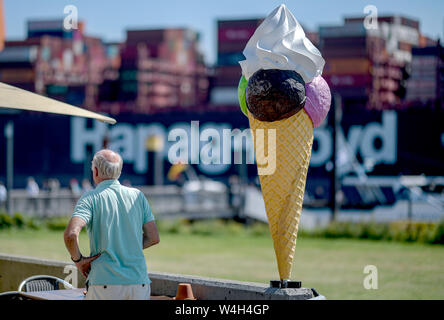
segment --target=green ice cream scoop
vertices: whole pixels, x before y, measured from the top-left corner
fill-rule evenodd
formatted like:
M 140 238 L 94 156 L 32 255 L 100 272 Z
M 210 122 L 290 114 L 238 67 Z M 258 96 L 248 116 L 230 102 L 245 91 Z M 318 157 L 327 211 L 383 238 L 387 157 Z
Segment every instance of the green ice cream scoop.
M 241 110 L 244 114 L 244 115 L 248 117 L 248 114 L 246 102 L 246 89 L 248 82 L 244 76 L 243 75 L 240 79 L 238 87 L 238 97 Z

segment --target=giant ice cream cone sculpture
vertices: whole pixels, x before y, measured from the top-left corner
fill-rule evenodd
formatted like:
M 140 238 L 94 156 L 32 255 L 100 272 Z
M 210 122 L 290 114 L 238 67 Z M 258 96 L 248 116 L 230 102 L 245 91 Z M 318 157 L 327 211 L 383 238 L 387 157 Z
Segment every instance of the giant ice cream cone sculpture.
M 319 52 L 305 36 L 304 32 L 292 14 L 285 6 L 281 5 L 272 12 L 258 28 L 248 43 L 243 53 L 247 59 L 240 62 L 243 73 L 239 87 L 239 97 L 242 110 L 248 117 L 254 144 L 259 176 L 268 219 L 269 227 L 272 237 L 281 281 L 290 279 L 305 189 L 307 173 L 310 160 L 313 140 L 313 130 L 325 117 L 329 109 L 331 98 L 328 86 L 321 76 L 324 62 Z

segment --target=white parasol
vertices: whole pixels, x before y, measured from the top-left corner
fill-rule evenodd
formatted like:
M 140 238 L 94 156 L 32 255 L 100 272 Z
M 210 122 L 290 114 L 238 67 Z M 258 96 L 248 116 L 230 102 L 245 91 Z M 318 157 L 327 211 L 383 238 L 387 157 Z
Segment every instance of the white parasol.
M 74 106 L 46 97 L 6 84 L 0 82 L 0 108 L 9 108 L 44 112 L 76 116 L 96 119 L 111 124 L 115 124 L 116 120 L 112 118 Z

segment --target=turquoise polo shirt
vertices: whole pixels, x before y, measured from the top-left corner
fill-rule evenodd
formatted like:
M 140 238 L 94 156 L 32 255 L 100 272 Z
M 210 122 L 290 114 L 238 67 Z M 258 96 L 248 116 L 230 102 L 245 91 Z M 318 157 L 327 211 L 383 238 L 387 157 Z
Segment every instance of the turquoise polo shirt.
M 112 179 L 100 182 L 95 189 L 85 193 L 76 204 L 72 217 L 78 217 L 85 220 L 89 236 L 91 255 L 102 253 L 100 257 L 92 262 L 88 280 L 90 285 L 122 285 L 147 284 L 151 282 L 148 276 L 143 247 L 143 237 L 142 224 L 155 220 L 147 200 L 143 193 L 138 189 L 122 186 L 118 180 Z

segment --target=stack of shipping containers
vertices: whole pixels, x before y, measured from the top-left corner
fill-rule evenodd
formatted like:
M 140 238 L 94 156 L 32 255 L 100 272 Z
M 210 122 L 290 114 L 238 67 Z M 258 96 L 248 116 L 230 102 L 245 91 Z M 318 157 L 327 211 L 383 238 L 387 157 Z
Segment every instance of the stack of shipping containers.
M 406 99 L 408 103 L 412 103 L 416 105 L 431 105 L 442 104 L 444 92 L 444 49 L 439 45 L 422 48 L 417 48 L 413 49 L 412 54 L 411 75 L 407 83 L 407 95 Z
M 369 29 L 364 26 L 364 18 L 346 18 L 343 26 L 320 26 L 320 48 L 326 61 L 323 75 L 333 90 L 342 95 L 345 107 L 357 108 L 380 109 L 393 108 L 399 106 L 401 102 L 401 98 L 398 93 L 400 84 L 403 76 L 402 68 L 411 61 L 411 47 L 418 45 L 419 34 L 417 21 L 412 20 L 401 17 L 379 17 L 377 29 Z
M 121 104 L 118 100 L 120 92 L 119 71 L 121 67 L 121 57 L 120 53 L 121 49 L 121 43 L 103 43 L 106 57 L 105 64 L 103 71 L 103 82 L 98 87 L 98 109 L 99 111 L 114 115 L 118 114 L 121 110 Z
M 121 52 L 120 85 L 121 93 L 119 97 L 127 106 L 128 112 L 132 105 L 133 110 L 142 113 L 154 113 L 170 107 L 192 107 L 204 103 L 208 94 L 208 87 L 207 70 L 203 62 L 203 58 L 197 49 L 198 35 L 189 29 L 162 29 L 160 30 L 132 30 L 127 32 L 127 41 L 122 45 Z
M 0 80 L 7 83 L 75 105 L 86 107 L 93 110 L 97 109 L 98 99 L 98 87 L 103 81 L 103 72 L 107 62 L 105 47 L 100 39 L 83 36 L 84 24 L 79 22 L 78 28 L 70 31 L 65 30 L 63 26 L 63 20 L 49 20 L 47 21 L 28 21 L 28 39 L 21 41 L 7 41 L 5 50 L 0 53 Z
M 348 24 L 347 26 L 331 27 L 320 27 L 319 31 L 321 51 L 326 62 L 323 73 L 324 77 L 332 89 L 342 95 L 344 102 L 355 105 L 365 105 L 371 86 L 370 61 L 367 50 L 367 38 L 363 24 Z
M 0 82 L 2 82 L 10 84 L 26 90 L 35 91 L 35 65 L 38 54 L 38 44 L 33 41 L 5 41 L 5 48 L 0 53 Z
M 85 84 L 87 80 L 87 69 L 86 58 L 84 54 L 82 40 L 83 25 L 81 22 L 78 29 L 66 30 L 63 25 L 63 20 L 45 20 L 41 21 L 29 21 L 27 25 L 28 41 L 34 39 L 39 41 L 38 47 L 39 51 L 38 58 L 35 65 L 36 79 L 35 77 L 36 92 L 77 105 L 82 105 L 85 99 Z
M 235 106 L 238 104 L 237 95 L 237 88 L 241 75 L 240 61 L 245 59 L 242 53 L 248 41 L 255 31 L 263 19 L 250 19 L 248 20 L 221 20 L 217 22 L 217 63 L 215 67 L 211 93 L 211 104 L 215 106 Z

